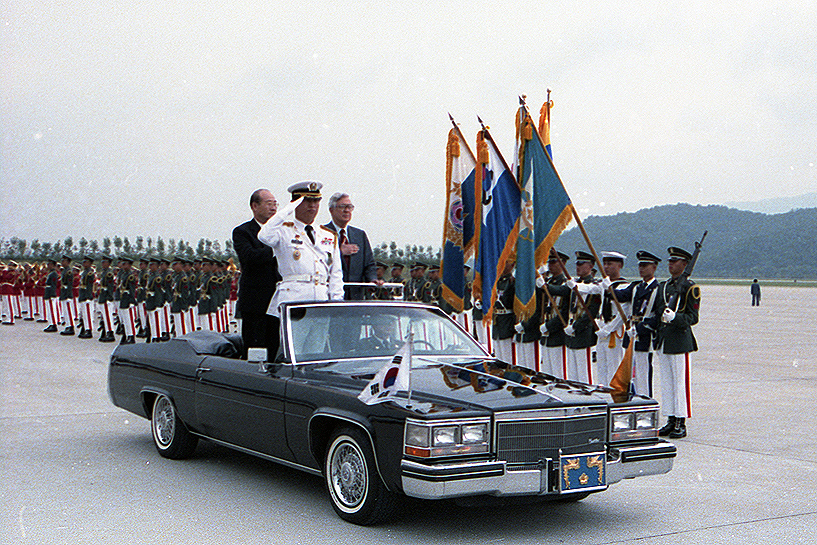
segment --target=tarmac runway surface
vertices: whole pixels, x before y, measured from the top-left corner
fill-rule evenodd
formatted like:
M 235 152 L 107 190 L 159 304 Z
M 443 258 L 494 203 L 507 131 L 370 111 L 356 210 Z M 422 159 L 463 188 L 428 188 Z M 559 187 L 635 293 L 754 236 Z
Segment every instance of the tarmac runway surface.
M 748 286 L 703 286 L 700 324 L 694 328 L 701 349 L 693 355 L 693 417 L 688 421 L 689 437 L 675 441 L 679 452 L 671 473 L 625 481 L 575 504 L 544 503 L 506 507 L 461 507 L 451 502 L 410 501 L 401 520 L 366 529 L 345 523 L 334 514 L 321 479 L 209 443 L 201 442 L 192 460 L 164 460 L 154 450 L 148 421 L 112 406 L 106 394 L 107 361 L 114 345 L 44 333 L 42 324 L 23 322 L 0 328 L 0 443 L 2 447 L 0 544 L 197 543 L 492 543 L 683 544 L 817 543 L 817 327 L 817 288 L 764 287 L 762 307 L 751 307 Z

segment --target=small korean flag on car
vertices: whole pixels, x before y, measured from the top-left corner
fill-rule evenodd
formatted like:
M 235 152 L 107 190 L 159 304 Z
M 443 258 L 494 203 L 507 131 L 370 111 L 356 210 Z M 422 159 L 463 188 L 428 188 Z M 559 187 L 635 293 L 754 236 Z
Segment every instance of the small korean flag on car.
M 410 374 L 412 355 L 412 335 L 407 340 L 388 363 L 383 366 L 357 397 L 367 405 L 380 403 L 390 400 L 398 391 L 410 391 Z

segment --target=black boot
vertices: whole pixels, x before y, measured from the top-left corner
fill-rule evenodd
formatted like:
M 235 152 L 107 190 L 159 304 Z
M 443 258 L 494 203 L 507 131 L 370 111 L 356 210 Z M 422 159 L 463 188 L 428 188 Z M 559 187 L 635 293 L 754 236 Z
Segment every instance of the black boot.
M 92 338 L 92 334 L 90 329 L 82 328 L 77 338 L 88 339 Z
M 64 329 L 64 330 L 60 332 L 60 335 L 68 336 L 72 336 L 76 333 L 74 327 L 69 326 Z
M 135 344 L 135 338 L 132 336 L 123 335 L 120 344 L 123 345 L 131 344 Z
M 43 330 L 45 332 L 56 332 L 57 330 L 57 326 L 53 324 L 51 325 L 50 325 Z
M 669 437 L 673 439 L 682 438 L 687 437 L 687 432 L 685 424 L 685 418 L 678 418 L 675 423 L 675 427 L 673 429 L 669 434 Z
M 113 332 L 106 332 L 99 338 L 99 342 L 115 342 L 115 338 Z
M 667 423 L 663 427 L 659 429 L 659 436 L 666 437 L 664 436 L 669 436 L 674 429 L 676 424 L 676 420 L 675 416 L 668 416 Z

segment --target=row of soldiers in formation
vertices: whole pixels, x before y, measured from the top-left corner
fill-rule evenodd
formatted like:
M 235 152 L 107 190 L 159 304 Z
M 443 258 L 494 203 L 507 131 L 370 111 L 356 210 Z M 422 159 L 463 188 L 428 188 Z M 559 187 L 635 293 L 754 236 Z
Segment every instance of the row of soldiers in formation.
M 160 258 L 141 258 L 137 267 L 132 257 L 101 256 L 99 269 L 94 267 L 96 258 L 84 255 L 80 266 L 73 265 L 70 256 L 63 256 L 60 263 L 53 259 L 41 264 L 24 263 L 22 267 L 12 261 L 0 268 L 0 298 L 3 324 L 14 325 L 15 319 L 34 320 L 48 324 L 44 332 L 57 332 L 59 323 L 64 325 L 61 335 L 74 335 L 79 328 L 78 338 L 92 338 L 93 325 L 98 322 L 101 342 L 115 342 L 114 331 L 122 334 L 121 344 L 133 344 L 137 337 L 156 342 L 199 329 L 226 332 L 235 321 L 235 305 L 239 272 L 232 262 L 206 258 L 193 260 L 180 256 L 171 260 Z
M 631 389 L 634 393 L 652 397 L 653 360 L 657 358 L 661 371 L 662 405 L 669 420 L 659 433 L 676 439 L 687 435 L 685 420 L 691 415 L 690 368 L 689 353 L 698 349 L 691 327 L 697 323 L 700 300 L 700 288 L 682 273 L 692 257 L 685 249 L 669 247 L 669 278 L 661 283 L 654 277 L 661 258 L 645 250 L 636 253 L 640 281 L 628 281 L 620 275 L 626 256 L 618 252 L 602 252 L 603 278 L 598 280 L 595 255 L 582 251 L 575 252 L 575 277 L 568 276 L 565 264 L 571 259 L 567 254 L 553 251 L 547 265 L 538 270 L 535 311 L 523 321 L 514 312 L 515 284 L 513 260 L 508 262 L 497 283 L 497 297 L 489 320 L 484 320 L 481 301 L 471 298 L 472 282 L 466 282 L 463 312 L 457 313 L 442 299 L 439 269 L 415 262 L 410 280 L 405 283 L 403 299 L 434 304 L 449 313 L 496 357 L 509 363 L 531 366 L 532 361 L 537 370 L 560 378 L 594 384 L 610 384 L 624 357 L 626 347 L 633 341 Z

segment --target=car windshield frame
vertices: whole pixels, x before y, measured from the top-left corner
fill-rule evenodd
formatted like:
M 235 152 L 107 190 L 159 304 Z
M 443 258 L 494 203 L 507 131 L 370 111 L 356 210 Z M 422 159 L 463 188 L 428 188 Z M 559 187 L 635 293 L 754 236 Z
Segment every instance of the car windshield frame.
M 297 302 L 287 303 L 282 310 L 284 343 L 287 354 L 285 360 L 292 364 L 308 364 L 360 360 L 387 359 L 394 355 L 403 343 L 409 331 L 415 334 L 413 348 L 415 356 L 430 358 L 490 358 L 491 356 L 483 346 L 447 314 L 438 308 L 426 304 L 397 301 L 327 301 L 323 302 Z M 371 345 L 361 348 L 359 343 L 369 341 L 376 326 L 372 323 L 372 319 L 381 316 L 394 318 L 398 331 L 395 341 L 388 345 Z M 303 330 L 299 329 L 299 321 L 312 318 L 308 332 L 316 339 L 322 334 L 326 344 L 320 351 L 303 346 Z M 429 329 L 433 329 L 434 339 L 429 338 Z M 341 332 L 332 329 L 336 324 L 340 326 Z M 370 337 L 362 337 L 367 332 Z

